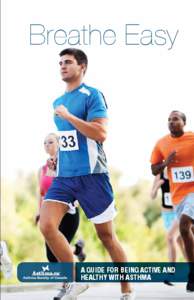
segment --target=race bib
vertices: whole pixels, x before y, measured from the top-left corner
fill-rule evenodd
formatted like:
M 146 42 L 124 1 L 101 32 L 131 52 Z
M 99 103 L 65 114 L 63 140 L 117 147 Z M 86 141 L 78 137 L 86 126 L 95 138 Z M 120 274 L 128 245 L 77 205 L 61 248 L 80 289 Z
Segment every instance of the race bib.
M 193 182 L 194 180 L 194 176 L 193 167 L 191 166 L 187 166 L 189 167 L 183 167 L 173 168 L 171 169 L 172 179 L 174 183 L 180 183 Z
M 164 193 L 164 204 L 168 206 L 173 206 L 171 198 L 171 194 L 169 193 Z
M 60 137 L 59 146 L 61 151 L 72 151 L 79 150 L 79 148 L 77 134 L 76 130 L 70 130 L 68 131 L 59 131 L 59 139 Z

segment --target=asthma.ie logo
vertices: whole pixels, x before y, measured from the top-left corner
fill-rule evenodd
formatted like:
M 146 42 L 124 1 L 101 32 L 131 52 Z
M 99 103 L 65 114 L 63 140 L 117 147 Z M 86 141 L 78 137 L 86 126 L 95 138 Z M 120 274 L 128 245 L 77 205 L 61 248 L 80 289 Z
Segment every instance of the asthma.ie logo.
M 54 277 L 59 276 L 60 276 L 60 272 L 58 270 L 58 272 L 51 270 L 50 269 L 48 263 L 45 267 L 44 264 L 42 267 L 41 265 L 41 270 L 39 271 L 35 270 L 32 272 L 32 276 L 37 276 L 38 278 L 36 279 L 40 279 L 39 276 L 53 276 L 51 277 L 56 276 Z
M 73 264 L 71 263 L 33 263 L 29 262 L 31 263 L 22 263 L 18 265 L 17 274 L 19 280 L 23 282 L 66 282 L 71 282 L 73 275 L 72 277 Z

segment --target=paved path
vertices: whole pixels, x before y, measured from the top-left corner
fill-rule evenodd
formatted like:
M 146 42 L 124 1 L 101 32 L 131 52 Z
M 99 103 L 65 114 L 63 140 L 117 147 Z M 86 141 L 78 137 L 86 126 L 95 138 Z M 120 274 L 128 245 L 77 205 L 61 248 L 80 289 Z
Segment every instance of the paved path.
M 176 283 L 174 287 L 167 286 L 163 284 L 153 283 L 145 284 L 147 283 L 137 283 L 139 284 L 134 284 L 136 292 L 136 300 L 176 300 L 174 299 L 181 300 L 194 299 L 194 293 L 186 293 L 185 288 L 185 284 L 180 283 Z M 41 287 L 36 285 L 35 287 L 31 286 L 23 288 L 23 291 L 16 292 L 17 288 L 11 289 L 7 293 L 4 288 L 2 289 L 1 300 L 52 300 L 55 295 L 57 294 L 56 286 L 51 289 L 51 285 Z M 78 297 L 78 300 L 110 300 L 119 299 L 120 293 L 119 284 L 111 284 L 99 284 L 93 285 L 86 291 Z

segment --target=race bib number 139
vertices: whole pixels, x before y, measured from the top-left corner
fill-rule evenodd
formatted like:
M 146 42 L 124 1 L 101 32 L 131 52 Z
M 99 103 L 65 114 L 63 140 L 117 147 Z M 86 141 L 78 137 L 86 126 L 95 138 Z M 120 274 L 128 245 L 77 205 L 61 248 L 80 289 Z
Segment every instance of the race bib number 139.
M 70 151 L 79 150 L 79 148 L 77 134 L 76 130 L 70 130 L 68 131 L 59 131 L 60 143 L 59 141 L 60 150 L 63 151 Z
M 173 168 L 171 169 L 172 175 L 172 179 L 174 183 L 183 183 L 190 182 L 194 181 L 194 176 L 193 167 L 191 166 L 187 166 L 189 167 L 185 167 Z

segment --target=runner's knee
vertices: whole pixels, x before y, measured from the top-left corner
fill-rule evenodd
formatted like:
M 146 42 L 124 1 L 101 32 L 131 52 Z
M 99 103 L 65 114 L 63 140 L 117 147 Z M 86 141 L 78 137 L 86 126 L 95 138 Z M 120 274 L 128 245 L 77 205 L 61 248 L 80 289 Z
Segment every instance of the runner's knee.
M 180 245 L 182 243 L 182 239 L 180 235 L 179 234 L 176 240 L 176 242 Z
M 170 233 L 168 233 L 167 237 L 167 241 L 169 244 L 173 244 L 174 240 L 174 234 Z
M 46 239 L 48 239 L 52 237 L 52 236 L 56 231 L 56 229 L 53 223 L 49 220 L 45 220 L 40 218 L 40 226 L 39 224 L 40 230 Z
M 98 236 L 102 242 L 105 246 L 109 246 L 109 247 L 114 243 L 115 237 L 113 233 L 109 232 L 98 232 Z
M 180 220 L 180 232 L 182 237 L 188 235 L 191 227 L 192 225 L 192 224 L 189 217 L 185 216 L 182 216 Z

